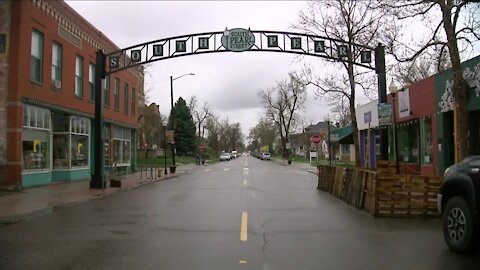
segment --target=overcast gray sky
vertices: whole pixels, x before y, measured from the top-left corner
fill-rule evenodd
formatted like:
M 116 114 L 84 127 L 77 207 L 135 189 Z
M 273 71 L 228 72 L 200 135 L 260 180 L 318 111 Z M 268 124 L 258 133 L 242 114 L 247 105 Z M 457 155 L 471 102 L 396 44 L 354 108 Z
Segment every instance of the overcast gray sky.
M 121 48 L 158 39 L 193 33 L 223 31 L 225 27 L 258 30 L 291 31 L 290 26 L 297 22 L 299 11 L 307 7 L 307 1 L 161 1 L 69 1 L 67 3 Z M 197 96 L 200 104 L 207 102 L 215 114 L 224 119 L 228 117 L 230 122 L 240 122 L 245 136 L 263 114 L 263 109 L 257 94 L 258 90 L 274 86 L 277 81 L 287 78 L 289 72 L 300 70 L 302 65 L 290 54 L 260 52 L 244 52 L 240 53 L 226 52 L 224 53 L 187 56 L 155 62 L 149 66 L 145 84 L 146 89 L 150 89 L 150 101 L 159 104 L 161 113 L 167 116 L 170 110 L 170 76 L 176 77 L 186 73 L 195 72 L 196 76 L 186 76 L 174 82 L 174 101 L 180 96 L 187 100 L 193 95 Z M 303 114 L 306 121 L 317 122 L 323 120 L 329 110 L 324 101 L 314 99 L 313 91 L 309 91 L 309 97 L 306 108 Z M 319 60 L 310 59 L 321 65 L 325 64 Z M 362 103 L 361 97 L 358 103 Z

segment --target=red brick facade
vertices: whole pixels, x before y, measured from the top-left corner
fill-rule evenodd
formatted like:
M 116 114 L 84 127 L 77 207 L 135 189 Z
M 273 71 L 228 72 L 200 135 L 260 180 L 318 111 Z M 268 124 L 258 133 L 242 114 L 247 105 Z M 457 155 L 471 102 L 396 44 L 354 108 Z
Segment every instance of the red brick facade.
M 8 68 L 7 129 L 7 178 L 0 181 L 0 185 L 19 185 L 21 181 L 21 161 L 23 105 L 25 98 L 47 104 L 62 107 L 92 117 L 94 113 L 94 102 L 89 100 L 89 64 L 95 64 L 95 54 L 98 49 L 103 49 L 105 53 L 119 49 L 111 41 L 78 14 L 63 1 L 43 1 L 32 0 L 28 1 L 11 1 L 11 19 L 9 35 Z M 135 114 L 132 113 L 132 88 L 136 89 L 136 100 L 143 86 L 140 86 L 142 73 L 135 69 L 113 73 L 110 82 L 110 106 L 104 109 L 105 120 L 133 128 L 137 127 L 138 111 L 138 102 L 135 102 Z M 35 30 L 43 34 L 42 83 L 35 82 L 30 79 L 32 32 Z M 53 87 L 51 76 L 52 64 L 52 47 L 53 41 L 62 45 L 62 66 L 61 89 L 57 89 Z M 83 59 L 83 98 L 75 96 L 75 58 L 80 55 Z M 119 111 L 114 111 L 114 78 L 120 79 Z M 59 34 L 61 28 L 63 32 L 67 29 L 70 35 L 80 41 L 81 46 L 79 47 Z M 124 87 L 126 82 L 129 86 L 128 109 L 128 114 L 124 114 Z M 0 178 L 6 175 L 2 173 Z

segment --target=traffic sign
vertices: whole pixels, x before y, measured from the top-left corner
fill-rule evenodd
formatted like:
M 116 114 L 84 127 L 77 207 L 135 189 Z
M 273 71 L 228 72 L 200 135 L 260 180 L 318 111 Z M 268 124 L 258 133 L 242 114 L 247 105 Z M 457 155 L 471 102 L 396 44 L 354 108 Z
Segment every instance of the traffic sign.
M 318 135 L 312 135 L 310 141 L 311 139 L 311 142 L 317 145 L 321 142 L 321 137 Z
M 200 144 L 199 147 L 199 149 L 202 153 L 205 149 L 206 145 L 204 144 Z

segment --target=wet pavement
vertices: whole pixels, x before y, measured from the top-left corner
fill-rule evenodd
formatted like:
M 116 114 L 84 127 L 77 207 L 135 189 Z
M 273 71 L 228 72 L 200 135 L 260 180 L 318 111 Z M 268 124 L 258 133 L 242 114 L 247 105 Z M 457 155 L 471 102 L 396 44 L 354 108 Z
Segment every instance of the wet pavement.
M 167 174 L 157 178 L 155 174 L 152 175 L 151 172 L 141 172 L 120 176 L 119 177 L 123 178 L 121 188 L 115 188 L 109 187 L 105 189 L 89 189 L 89 179 L 70 182 L 57 182 L 46 186 L 34 187 L 16 191 L 3 191 L 0 195 L 0 226 L 19 222 L 25 220 L 31 219 L 44 214 L 53 212 L 55 208 L 85 202 L 105 196 L 128 189 L 158 181 L 162 181 L 183 173 L 193 167 L 192 165 L 178 165 L 177 174 Z
M 449 251 L 442 238 L 440 221 L 436 219 L 397 219 L 375 218 L 346 204 L 327 193 L 316 189 L 317 176 L 303 169 L 244 156 L 228 162 L 223 162 L 208 166 L 193 167 L 169 181 L 161 181 L 120 192 L 81 204 L 57 208 L 50 214 L 0 228 L 0 265 L 6 269 L 232 269 L 477 269 L 480 264 L 480 256 L 460 256 Z

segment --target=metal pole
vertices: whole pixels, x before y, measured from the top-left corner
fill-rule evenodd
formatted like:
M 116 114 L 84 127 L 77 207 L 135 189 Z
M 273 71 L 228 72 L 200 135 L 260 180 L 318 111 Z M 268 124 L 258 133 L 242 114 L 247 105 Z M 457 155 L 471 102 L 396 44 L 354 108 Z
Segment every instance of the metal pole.
M 171 93 L 171 105 L 170 120 L 171 130 L 174 130 L 173 124 L 174 125 L 173 117 L 172 112 L 173 114 L 173 77 L 171 76 L 170 75 Z M 174 143 L 171 144 L 172 158 L 172 166 L 175 166 L 175 147 Z
M 398 148 L 398 144 L 396 126 L 396 108 L 395 101 L 396 101 L 395 97 L 395 93 L 392 93 L 393 103 L 393 113 L 394 119 L 393 124 L 394 148 L 395 152 L 396 168 L 396 173 L 399 174 L 399 165 Z
M 330 129 L 330 121 L 327 121 L 328 138 L 328 146 L 329 160 L 329 164 L 331 167 L 332 163 L 332 159 L 331 146 Z
M 164 171 L 165 177 L 168 173 L 167 168 L 167 162 L 166 151 L 167 153 L 166 146 L 167 146 L 166 139 L 166 130 L 167 126 L 166 125 L 162 127 L 164 127 L 164 167 L 165 173 Z
M 103 98 L 102 80 L 105 76 L 105 55 L 102 50 L 98 50 L 96 54 L 95 79 L 95 110 L 94 127 L 95 131 L 94 138 L 94 173 L 95 174 L 91 175 L 90 188 L 95 189 L 102 189 L 106 188 L 106 182 L 104 176 L 104 143 L 102 134 L 103 134 Z
M 377 74 L 378 82 L 378 91 L 379 103 L 387 103 L 386 84 L 385 58 L 385 48 L 380 42 L 375 49 L 375 69 Z M 388 160 L 388 129 L 381 129 L 380 133 L 381 137 L 381 143 L 380 147 L 381 151 L 381 156 L 382 160 Z

